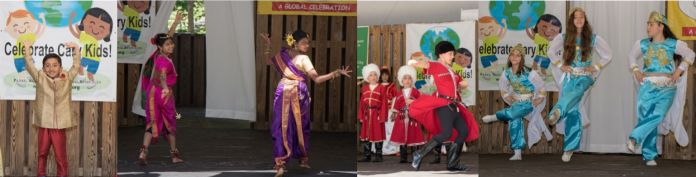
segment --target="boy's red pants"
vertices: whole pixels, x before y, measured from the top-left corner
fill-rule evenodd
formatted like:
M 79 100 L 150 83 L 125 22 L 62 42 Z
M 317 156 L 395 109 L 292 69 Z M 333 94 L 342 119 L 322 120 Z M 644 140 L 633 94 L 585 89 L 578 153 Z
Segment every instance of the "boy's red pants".
M 57 164 L 57 176 L 68 176 L 68 165 L 66 149 L 66 137 L 64 129 L 55 129 L 39 128 L 38 143 L 39 144 L 38 169 L 37 176 L 46 176 L 46 163 L 49 152 L 51 145 L 53 145 L 55 155 L 55 159 Z

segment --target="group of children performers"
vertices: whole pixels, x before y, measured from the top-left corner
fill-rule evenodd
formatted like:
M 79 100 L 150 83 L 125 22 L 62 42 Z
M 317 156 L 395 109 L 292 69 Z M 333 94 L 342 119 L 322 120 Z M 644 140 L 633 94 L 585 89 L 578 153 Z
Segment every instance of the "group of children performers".
M 628 138 L 627 149 L 632 152 L 637 152 L 637 144 L 642 146 L 641 153 L 647 166 L 657 166 L 655 159 L 657 155 L 656 140 L 657 133 L 666 134 L 673 131 L 679 145 L 687 146 L 688 139 L 681 123 L 684 100 L 679 98 L 685 93 L 685 80 L 682 75 L 694 61 L 695 54 L 683 41 L 679 41 L 669 29 L 666 18 L 657 12 L 651 12 L 648 21 L 648 37 L 637 41 L 629 54 L 630 68 L 639 86 L 638 91 L 637 112 L 638 122 Z M 592 32 L 592 29 L 587 20 L 585 11 L 580 8 L 574 8 L 569 15 L 566 33 L 555 37 L 551 42 L 547 54 L 552 63 L 555 79 L 560 89 L 560 96 L 558 101 L 548 114 L 550 123 L 556 125 L 557 133 L 564 135 L 562 162 L 569 162 L 574 152 L 579 150 L 583 127 L 589 125 L 587 98 L 591 87 L 596 80 L 601 70 L 611 61 L 612 53 L 607 42 Z M 492 115 L 487 115 L 482 118 L 485 123 L 501 120 L 509 121 L 511 147 L 515 153 L 509 160 L 521 160 L 521 151 L 525 145 L 523 125 L 521 121 L 523 117 L 528 118 L 532 130 L 528 131 L 528 142 L 530 147 L 539 140 L 541 130 L 550 141 L 550 134 L 540 119 L 539 110 L 543 109 L 544 97 L 544 86 L 537 72 L 527 70 L 524 66 L 524 52 L 519 46 L 512 49 L 508 61 L 508 67 L 500 77 L 500 87 L 503 98 L 510 106 Z M 600 57 L 598 61 L 592 62 L 593 53 Z
M 400 146 L 401 163 L 407 163 L 407 147 L 423 146 L 414 152 L 413 167 L 419 169 L 422 157 L 452 136 L 452 131 L 439 131 L 452 129 L 458 134 L 449 149 L 447 169 L 455 171 L 467 169 L 458 164 L 458 155 L 462 144 L 478 137 L 476 123 L 468 121 L 474 118 L 463 105 L 456 103 L 460 98 L 457 91 L 467 87 L 466 82 L 460 82 L 461 78 L 452 72 L 452 54 L 454 49 L 449 42 L 444 41 L 436 46 L 437 61 L 409 61 L 409 65 L 400 67 L 398 74 L 399 90 L 390 94 L 390 89 L 376 82 L 380 74 L 377 65 L 371 64 L 362 69 L 367 83 L 362 88 L 358 116 L 362 124 L 360 137 L 364 144 L 365 158 L 360 161 L 366 162 L 371 160 L 371 143 L 378 143 L 374 161 L 382 161 L 380 146 L 385 141 L 384 122 L 393 119 L 395 123 L 389 142 Z M 628 138 L 627 149 L 636 153 L 638 144 L 646 165 L 655 167 L 657 152 L 657 135 L 673 131 L 679 145 L 688 145 L 688 138 L 681 122 L 684 102 L 685 80 L 682 76 L 693 62 L 696 55 L 683 41 L 679 41 L 669 29 L 666 18 L 657 12 L 651 12 L 648 21 L 648 37 L 637 41 L 629 54 L 630 68 L 638 85 L 637 114 L 638 122 Z M 549 46 L 547 53 L 556 83 L 560 89 L 558 101 L 548 113 L 548 120 L 564 138 L 562 161 L 569 162 L 574 152 L 579 150 L 583 128 L 589 125 L 587 97 L 601 70 L 612 60 L 612 50 L 604 39 L 593 33 L 584 9 L 574 8 L 570 12 L 565 33 L 554 37 Z M 526 145 L 530 147 L 540 140 L 543 134 L 550 141 L 552 136 L 541 115 L 546 103 L 545 86 L 540 67 L 525 68 L 525 48 L 520 44 L 510 49 L 507 66 L 499 77 L 499 87 L 504 101 L 510 106 L 491 115 L 482 116 L 482 122 L 508 121 L 510 141 L 514 154 L 509 160 L 522 160 L 522 151 Z M 415 67 L 425 68 L 425 74 L 433 78 L 438 90 L 432 95 L 421 94 L 414 87 Z M 529 121 L 526 141 L 523 117 Z M 423 128 L 430 136 L 428 143 L 422 133 Z M 394 116 L 385 117 L 390 110 Z M 600 57 L 593 62 L 593 55 Z M 546 64 L 540 60 L 533 63 Z
M 377 80 L 380 76 L 379 67 L 373 63 L 364 67 L 362 71 L 366 84 L 362 86 L 358 117 L 361 124 L 360 138 L 363 143 L 364 158 L 358 162 L 382 162 L 382 146 L 386 138 L 384 123 L 388 120 L 394 120 L 394 125 L 389 142 L 400 146 L 400 163 L 408 163 L 407 147 L 425 146 L 414 152 L 412 166 L 418 170 L 423 157 L 444 143 L 449 142 L 447 165 L 447 169 L 451 171 L 467 171 L 467 167 L 459 164 L 459 155 L 464 146 L 464 142 L 470 142 L 478 138 L 478 129 L 473 116 L 460 102 L 459 91 L 467 87 L 466 81 L 462 81 L 461 77 L 453 71 L 452 66 L 454 58 L 455 48 L 450 42 L 444 41 L 435 46 L 439 58 L 437 62 L 419 61 L 413 60 L 409 61 L 409 65 L 401 66 L 398 71 L 397 79 L 400 86 L 398 89 L 390 89 L 389 85 L 379 84 Z M 422 95 L 414 86 L 416 78 L 416 67 L 425 69 L 427 75 L 431 75 L 438 90 L 433 95 Z M 431 137 L 427 144 L 422 129 L 426 130 Z M 372 144 L 375 144 L 376 152 L 372 154 Z M 392 112 L 391 116 L 387 118 L 388 112 Z

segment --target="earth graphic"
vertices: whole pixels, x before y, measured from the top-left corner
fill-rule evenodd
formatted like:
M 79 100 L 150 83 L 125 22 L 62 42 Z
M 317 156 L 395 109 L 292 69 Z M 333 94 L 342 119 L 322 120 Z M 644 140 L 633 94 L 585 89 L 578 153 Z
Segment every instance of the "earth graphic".
M 25 5 L 26 9 L 32 13 L 38 20 L 39 14 L 45 14 L 46 21 L 48 26 L 55 27 L 64 27 L 68 25 L 69 18 L 71 12 L 75 12 L 77 16 L 73 19 L 73 23 L 78 23 L 84 15 L 86 10 L 92 7 L 92 1 L 62 1 L 46 0 L 44 1 L 25 1 Z M 40 23 L 42 21 L 39 19 Z

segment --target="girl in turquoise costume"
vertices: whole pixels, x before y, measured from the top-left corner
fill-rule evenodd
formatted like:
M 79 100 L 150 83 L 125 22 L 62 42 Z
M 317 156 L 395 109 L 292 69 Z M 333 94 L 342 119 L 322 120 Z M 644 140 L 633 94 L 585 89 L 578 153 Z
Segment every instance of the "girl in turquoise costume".
M 638 40 L 633 47 L 629 55 L 630 66 L 636 80 L 639 84 L 637 104 L 637 112 L 638 122 L 629 137 L 627 148 L 632 152 L 636 152 L 636 145 L 641 145 L 642 156 L 647 166 L 656 166 L 657 146 L 658 125 L 660 134 L 666 134 L 673 130 L 678 143 L 683 146 L 688 145 L 688 138 L 685 138 L 686 133 L 681 123 L 684 104 L 684 99 L 675 99 L 675 95 L 681 93 L 680 98 L 684 97 L 686 78 L 681 78 L 681 74 L 685 72 L 694 61 L 694 53 L 685 42 L 677 40 L 667 25 L 667 19 L 657 12 L 653 12 L 649 15 L 647 30 L 649 38 Z M 642 67 L 637 64 L 638 59 L 643 62 Z M 669 114 L 673 111 L 680 112 L 676 114 Z
M 547 53 L 554 66 L 553 70 L 555 79 L 560 89 L 558 101 L 549 114 L 550 124 L 558 124 L 556 129 L 558 133 L 564 135 L 563 151 L 562 162 L 569 162 L 574 151 L 579 150 L 583 127 L 589 125 L 587 98 L 591 87 L 594 83 L 601 69 L 610 62 L 612 54 L 610 47 L 601 37 L 593 34 L 592 29 L 589 23 L 586 19 L 586 14 L 584 10 L 580 8 L 574 8 L 570 12 L 566 27 L 566 34 L 558 36 L 551 42 Z M 599 61 L 593 62 L 592 58 L 593 52 L 599 56 Z
M 545 91 L 543 79 L 536 71 L 530 70 L 524 66 L 524 49 L 522 44 L 517 44 L 511 51 L 508 60 L 508 66 L 503 72 L 499 80 L 499 84 L 504 101 L 511 106 L 499 111 L 493 115 L 487 115 L 482 118 L 485 123 L 488 123 L 500 120 L 504 121 L 508 121 L 510 136 L 511 147 L 514 151 L 514 155 L 508 160 L 522 160 L 521 152 L 525 145 L 524 123 L 523 120 L 526 116 L 530 121 L 529 125 L 530 129 L 528 137 L 533 141 L 529 141 L 530 147 L 539 140 L 542 131 L 549 141 L 552 137 L 545 125 L 540 113 L 544 109 L 545 103 Z

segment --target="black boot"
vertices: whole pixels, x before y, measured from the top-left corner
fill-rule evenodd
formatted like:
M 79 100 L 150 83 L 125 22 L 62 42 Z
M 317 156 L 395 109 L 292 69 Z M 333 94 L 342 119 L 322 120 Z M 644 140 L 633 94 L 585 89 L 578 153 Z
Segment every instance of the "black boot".
M 459 164 L 459 156 L 462 150 L 463 144 L 453 142 L 450 146 L 447 152 L 447 170 L 452 171 L 466 171 L 470 170 L 465 166 Z
M 424 145 L 424 148 L 420 150 L 413 153 L 413 156 L 412 167 L 416 169 L 417 170 L 419 170 L 421 163 L 424 157 L 438 145 L 439 143 L 433 140 L 430 140 L 429 142 Z
M 441 160 L 441 152 L 442 144 L 437 145 L 435 148 L 434 148 L 432 152 L 437 156 L 430 162 L 428 163 L 433 164 L 439 164 Z
M 407 156 L 408 156 L 407 151 L 407 146 L 403 145 L 401 146 L 400 147 L 400 162 L 398 163 L 408 163 Z
M 372 155 L 371 148 L 371 143 L 366 141 L 363 143 L 364 158 L 358 161 L 359 162 L 371 162 L 371 153 Z
M 382 147 L 383 149 L 383 142 L 379 142 L 375 144 L 376 151 L 375 154 L 375 160 L 374 158 L 373 162 L 382 162 L 383 160 Z

